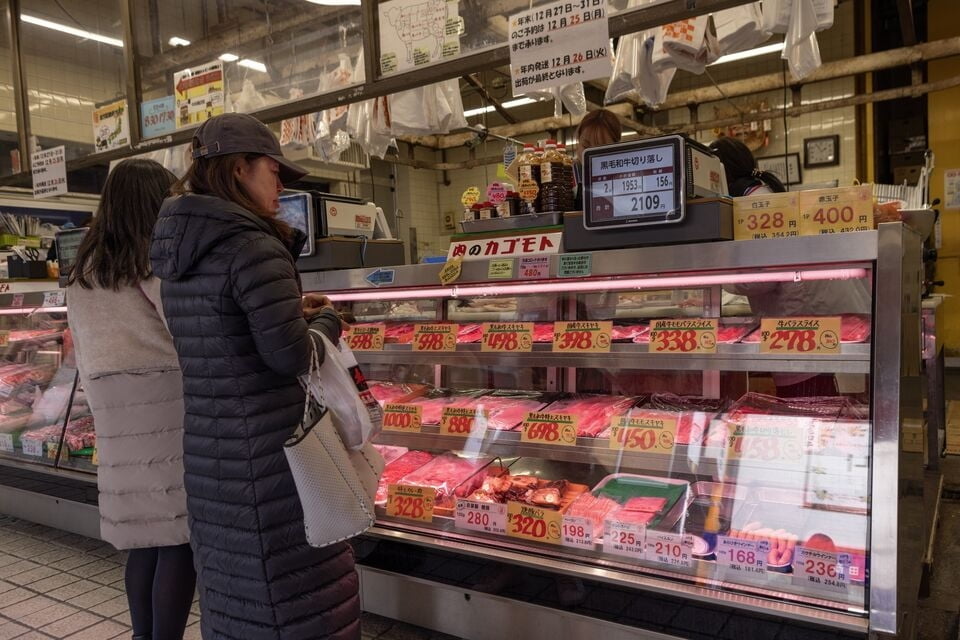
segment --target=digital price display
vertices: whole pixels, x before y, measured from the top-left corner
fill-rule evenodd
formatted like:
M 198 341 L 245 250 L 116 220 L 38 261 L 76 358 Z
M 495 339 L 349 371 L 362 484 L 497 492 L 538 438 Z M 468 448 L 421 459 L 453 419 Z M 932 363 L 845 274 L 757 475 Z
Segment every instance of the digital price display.
M 587 229 L 634 226 L 678 222 L 683 219 L 685 199 L 685 165 L 680 136 L 667 136 L 657 139 L 592 149 L 585 151 L 584 202 L 584 224 Z

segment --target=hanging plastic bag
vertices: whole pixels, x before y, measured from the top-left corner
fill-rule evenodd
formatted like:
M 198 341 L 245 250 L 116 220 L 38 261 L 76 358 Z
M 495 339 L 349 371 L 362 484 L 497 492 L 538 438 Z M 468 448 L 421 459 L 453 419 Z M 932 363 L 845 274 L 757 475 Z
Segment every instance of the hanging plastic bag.
M 442 132 L 447 133 L 456 129 L 466 128 L 468 124 L 466 119 L 458 80 L 455 78 L 435 84 L 442 107 L 440 111 L 439 125 Z
M 606 89 L 604 100 L 605 104 L 610 104 L 629 99 L 635 91 L 634 79 L 640 75 L 641 71 L 640 62 L 642 60 L 640 50 L 643 46 L 647 32 L 627 34 L 621 37 L 615 50 L 613 71 Z
M 390 130 L 394 135 L 426 135 L 434 133 L 438 126 L 436 96 L 436 91 L 431 91 L 429 86 L 395 93 L 388 97 L 389 114 L 391 119 Z
M 232 112 L 249 113 L 257 111 L 269 105 L 268 102 L 261 93 L 257 91 L 253 82 L 249 78 L 243 81 L 241 92 L 232 102 Z
M 639 62 L 640 74 L 635 80 L 635 87 L 641 101 L 652 107 L 658 107 L 666 98 L 671 84 L 677 70 L 675 66 L 670 66 L 658 72 L 653 62 L 653 55 L 657 40 L 657 31 L 645 31 L 643 35 L 642 46 L 639 53 L 641 57 Z
M 708 32 L 711 37 L 713 32 L 709 32 L 709 16 L 701 16 L 694 18 L 682 20 L 662 26 L 662 41 L 663 53 L 669 56 L 673 61 L 676 67 L 697 74 L 701 74 L 709 61 Z
M 792 7 L 790 23 L 790 27 L 786 35 L 784 50 L 782 57 L 787 60 L 792 74 L 798 79 L 804 78 L 811 73 L 822 64 L 816 33 L 817 17 L 815 8 L 812 0 L 795 0 Z
M 793 0 L 764 0 L 762 10 L 762 21 L 761 26 L 762 30 L 767 32 L 785 34 L 789 28 Z
M 760 5 L 757 1 L 756 3 L 736 7 L 722 11 L 713 14 L 713 21 L 720 55 L 749 50 L 761 44 L 770 38 L 771 34 L 762 28 L 763 16 Z

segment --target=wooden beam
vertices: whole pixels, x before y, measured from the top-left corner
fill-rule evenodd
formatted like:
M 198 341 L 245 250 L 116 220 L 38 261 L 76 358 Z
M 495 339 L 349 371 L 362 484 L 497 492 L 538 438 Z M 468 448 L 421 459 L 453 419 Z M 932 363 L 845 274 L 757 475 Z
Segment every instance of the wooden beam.
M 504 120 L 511 124 L 516 124 L 516 119 L 503 106 L 496 98 L 491 95 L 474 74 L 467 74 L 462 77 L 468 84 L 478 91 L 485 101 L 489 103 Z

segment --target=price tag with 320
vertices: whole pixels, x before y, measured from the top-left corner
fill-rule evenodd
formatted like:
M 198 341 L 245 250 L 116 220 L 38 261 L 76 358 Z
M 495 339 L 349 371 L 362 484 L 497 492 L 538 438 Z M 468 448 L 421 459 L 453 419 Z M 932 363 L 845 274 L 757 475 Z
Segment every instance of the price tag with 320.
M 386 507 L 387 515 L 392 517 L 424 522 L 432 521 L 436 493 L 435 488 L 397 484 L 391 484 L 388 488 L 388 495 Z
M 562 515 L 557 511 L 535 507 L 521 503 L 510 501 L 507 506 L 507 535 L 527 540 L 560 545 L 562 532 Z
M 456 351 L 456 334 L 459 326 L 452 324 L 415 324 L 411 350 L 419 352 L 437 352 Z
M 714 318 L 702 319 L 659 319 L 651 322 L 649 353 L 692 354 L 717 353 L 717 342 L 718 320 Z
M 519 322 L 517 323 L 484 323 L 482 327 L 481 352 L 531 352 L 533 343 L 533 322 Z
M 766 354 L 823 355 L 840 353 L 840 340 L 842 324 L 840 317 L 795 317 L 793 318 L 762 318 L 761 323 L 761 337 L 760 352 Z
M 350 327 L 347 331 L 345 338 L 350 349 L 354 351 L 361 351 L 382 350 L 384 345 L 385 331 L 385 325 L 381 324 L 373 325 L 355 325 Z
M 668 412 L 659 413 L 652 411 L 645 411 L 643 416 L 631 415 L 616 417 L 612 420 L 609 444 L 610 449 L 637 451 L 666 454 L 672 454 L 675 446 L 678 421 L 676 415 Z
M 611 344 L 612 322 L 608 321 L 597 322 L 583 321 L 554 322 L 554 329 L 553 352 L 562 352 L 606 353 L 610 351 Z

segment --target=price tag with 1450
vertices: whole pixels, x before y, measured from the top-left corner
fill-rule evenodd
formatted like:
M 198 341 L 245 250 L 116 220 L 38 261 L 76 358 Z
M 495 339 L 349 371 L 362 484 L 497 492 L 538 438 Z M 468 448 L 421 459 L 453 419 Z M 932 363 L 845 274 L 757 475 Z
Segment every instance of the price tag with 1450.
M 644 411 L 644 415 L 629 415 L 616 417 L 612 420 L 609 444 L 610 449 L 637 451 L 666 454 L 672 454 L 675 446 L 678 421 L 676 415 L 665 412 Z
M 727 460 L 752 461 L 785 465 L 805 464 L 804 454 L 813 425 L 813 419 L 796 417 L 748 415 L 742 418 L 739 423 L 726 423 L 728 437 Z
M 554 329 L 553 352 L 605 353 L 610 351 L 611 344 L 612 322 L 608 321 L 597 322 L 585 321 L 554 322 Z
M 649 353 L 692 354 L 717 353 L 717 340 L 718 320 L 714 318 L 692 319 L 659 319 L 651 322 Z

